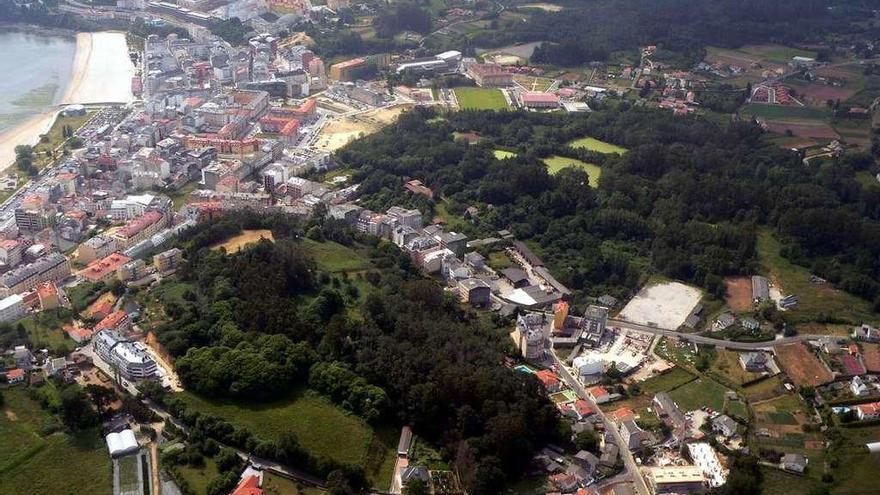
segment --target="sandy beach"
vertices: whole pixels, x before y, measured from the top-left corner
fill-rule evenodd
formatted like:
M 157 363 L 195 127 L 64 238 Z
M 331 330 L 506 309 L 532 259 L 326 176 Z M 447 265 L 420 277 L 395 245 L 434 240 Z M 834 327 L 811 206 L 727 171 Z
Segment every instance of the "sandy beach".
M 77 44 L 71 77 L 59 101 L 60 105 L 74 104 L 129 103 L 134 99 L 131 90 L 131 78 L 136 71 L 130 60 L 125 34 L 116 32 L 101 32 L 99 33 L 77 33 Z M 47 132 L 51 127 L 59 111 L 56 107 L 30 118 L 21 124 L 0 134 L 0 172 L 5 172 L 15 161 L 15 146 L 25 144 L 35 145 L 38 141 L 39 135 Z
M 51 127 L 57 115 L 57 110 L 52 110 L 35 116 L 29 119 L 20 125 L 0 134 L 0 172 L 5 172 L 7 168 L 13 164 L 15 160 L 15 147 L 22 144 L 33 145 L 37 144 L 40 135 L 46 133 Z
M 128 55 L 128 48 L 124 32 L 99 32 L 97 33 L 78 33 L 76 55 L 74 59 L 72 75 L 60 103 L 65 105 L 72 104 L 126 103 L 132 102 L 131 81 L 135 69 Z

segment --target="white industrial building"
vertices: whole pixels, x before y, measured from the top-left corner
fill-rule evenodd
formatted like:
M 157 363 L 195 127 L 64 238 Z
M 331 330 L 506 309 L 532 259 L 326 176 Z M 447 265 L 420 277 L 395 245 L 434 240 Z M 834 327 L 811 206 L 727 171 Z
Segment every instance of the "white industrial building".
M 132 380 L 148 379 L 157 377 L 158 371 L 157 364 L 148 351 L 144 344 L 124 339 L 120 334 L 112 330 L 102 330 L 93 338 L 95 351 L 103 360 L 118 370 L 123 377 Z
M 712 488 L 721 486 L 726 482 L 728 471 L 722 464 L 716 452 L 708 443 L 703 442 L 687 443 L 689 454 L 696 467 L 700 468 Z
M 138 451 L 140 447 L 132 430 L 130 429 L 126 429 L 119 432 L 108 433 L 105 438 L 111 457 L 121 457 Z

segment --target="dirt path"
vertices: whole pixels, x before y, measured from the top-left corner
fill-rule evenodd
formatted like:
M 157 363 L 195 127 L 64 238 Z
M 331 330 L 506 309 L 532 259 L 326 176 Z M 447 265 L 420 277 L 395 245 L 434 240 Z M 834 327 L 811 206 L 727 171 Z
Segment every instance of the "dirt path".
M 159 470 L 159 460 L 158 449 L 155 442 L 151 442 L 150 449 L 151 461 L 152 495 L 161 495 L 161 490 Z

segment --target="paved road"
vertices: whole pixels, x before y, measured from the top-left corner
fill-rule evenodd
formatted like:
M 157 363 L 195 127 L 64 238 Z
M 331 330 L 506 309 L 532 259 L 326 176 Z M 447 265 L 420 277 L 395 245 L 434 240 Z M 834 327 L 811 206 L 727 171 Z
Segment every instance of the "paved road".
M 779 338 L 773 341 L 753 342 L 738 342 L 682 332 L 639 324 L 623 320 L 615 319 L 609 319 L 607 324 L 609 326 L 632 330 L 659 335 L 675 337 L 680 339 L 698 344 L 713 345 L 729 349 L 750 351 L 768 349 L 775 346 L 820 339 L 826 335 L 805 334 L 789 337 Z
M 568 386 L 575 391 L 577 395 L 588 403 L 591 408 L 597 412 L 604 422 L 606 431 L 612 432 L 614 439 L 618 446 L 620 454 L 624 462 L 625 468 L 624 472 L 613 478 L 618 480 L 627 479 L 632 479 L 637 492 L 641 495 L 651 495 L 649 491 L 631 453 L 628 449 L 615 424 L 606 416 L 585 391 L 584 387 L 573 377 L 566 366 L 555 354 L 551 352 L 559 373 Z

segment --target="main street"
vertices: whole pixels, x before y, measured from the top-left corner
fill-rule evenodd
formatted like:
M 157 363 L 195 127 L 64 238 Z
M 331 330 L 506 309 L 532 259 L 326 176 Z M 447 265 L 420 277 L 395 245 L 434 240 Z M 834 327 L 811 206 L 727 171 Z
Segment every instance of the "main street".
M 609 319 L 606 325 L 614 327 L 659 335 L 674 337 L 697 344 L 712 345 L 728 349 L 746 351 L 766 350 L 775 346 L 820 339 L 826 335 L 804 334 L 789 337 L 783 337 L 771 341 L 751 342 L 739 342 L 709 337 L 701 335 L 682 332 L 634 323 L 625 320 Z
M 650 491 L 645 483 L 633 456 L 620 434 L 616 424 L 610 420 L 586 392 L 584 388 L 571 374 L 567 367 L 558 357 L 555 353 L 551 352 L 557 368 L 560 375 L 566 383 L 579 397 L 587 402 L 591 409 L 595 410 L 598 415 L 602 418 L 606 430 L 612 433 L 615 442 L 618 446 L 620 455 L 624 462 L 625 470 L 618 478 L 624 474 L 629 474 L 639 495 L 650 495 Z

